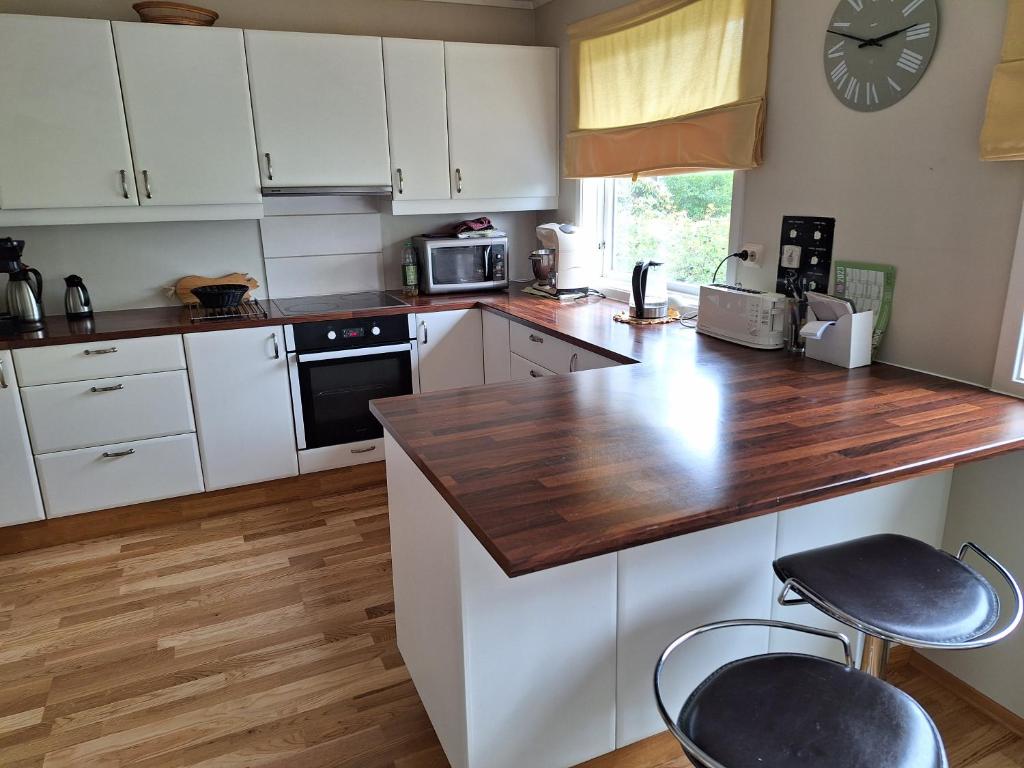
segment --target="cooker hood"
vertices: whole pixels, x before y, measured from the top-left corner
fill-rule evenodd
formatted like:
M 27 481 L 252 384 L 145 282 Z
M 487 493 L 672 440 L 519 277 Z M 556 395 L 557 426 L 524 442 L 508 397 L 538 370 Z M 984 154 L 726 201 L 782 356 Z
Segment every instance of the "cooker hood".
M 294 187 L 276 186 L 262 186 L 262 195 L 266 197 L 317 196 L 391 196 L 393 189 L 391 185 L 369 185 L 365 186 L 298 186 Z

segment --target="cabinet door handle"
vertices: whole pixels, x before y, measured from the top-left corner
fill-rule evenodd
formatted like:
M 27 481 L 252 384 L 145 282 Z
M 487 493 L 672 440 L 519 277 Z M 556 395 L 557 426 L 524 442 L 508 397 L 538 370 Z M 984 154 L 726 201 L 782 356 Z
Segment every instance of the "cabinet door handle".
M 578 363 L 579 355 L 575 351 L 570 358 L 569 371 L 572 372 L 576 372 Z
M 461 194 L 463 190 L 463 180 L 462 173 L 460 168 L 455 168 L 457 183 L 457 193 Z
M 271 153 L 267 152 L 264 155 L 266 160 L 267 168 L 267 179 L 272 182 L 273 179 L 273 168 L 272 164 Z
M 398 167 L 397 171 L 398 187 L 398 191 L 399 195 L 404 194 L 404 177 L 402 169 Z
M 531 377 L 536 378 L 540 378 L 544 375 L 540 373 L 533 369 L 532 368 L 529 372 Z
M 375 451 L 377 446 L 369 446 L 369 447 L 358 449 L 350 449 L 351 454 L 363 454 Z
M 4 360 L 0 358 L 0 389 L 5 389 L 10 388 L 6 378 L 6 374 L 4 364 Z
M 420 323 L 423 333 L 423 337 L 422 344 L 426 345 L 428 342 L 428 329 L 427 325 L 425 321 L 421 321 Z
M 533 334 L 529 334 L 529 340 L 536 343 L 544 343 L 544 338 L 540 336 Z
M 116 384 L 116 385 L 101 387 L 91 387 L 90 390 L 93 393 L 102 393 L 107 392 L 120 391 L 124 389 L 124 384 Z
M 145 194 L 147 199 L 151 199 L 153 198 L 150 182 L 150 175 L 148 171 L 144 169 L 142 172 L 144 182 Z
M 120 176 L 120 180 L 123 198 L 127 200 L 130 198 L 128 185 L 127 180 L 127 173 L 126 169 L 121 169 L 119 172 Z
M 118 352 L 118 348 L 116 346 L 114 347 L 100 349 L 88 350 L 83 351 L 85 355 L 102 355 L 116 353 Z
M 272 342 L 273 346 L 273 360 L 280 360 L 280 351 L 279 344 L 275 333 L 270 338 Z
M 135 454 L 135 449 L 131 448 L 123 451 L 113 452 L 105 452 L 101 455 L 105 458 L 119 458 L 129 456 Z

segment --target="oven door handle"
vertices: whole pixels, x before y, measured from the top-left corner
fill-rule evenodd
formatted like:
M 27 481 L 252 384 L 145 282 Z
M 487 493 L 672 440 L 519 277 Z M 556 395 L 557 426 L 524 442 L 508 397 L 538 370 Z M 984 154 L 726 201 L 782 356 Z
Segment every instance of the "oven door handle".
M 412 343 L 400 344 L 332 351 L 311 353 L 297 353 L 296 362 L 300 364 L 320 361 L 362 357 L 384 354 L 406 352 L 412 352 Z

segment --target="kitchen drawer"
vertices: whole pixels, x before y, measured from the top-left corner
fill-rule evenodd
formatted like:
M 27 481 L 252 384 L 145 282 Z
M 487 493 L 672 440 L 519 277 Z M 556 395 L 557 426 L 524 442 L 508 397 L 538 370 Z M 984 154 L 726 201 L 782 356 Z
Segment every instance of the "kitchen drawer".
M 163 336 L 51 346 L 14 350 L 14 359 L 22 387 L 185 369 L 185 360 L 181 335 Z
M 187 371 L 170 371 L 159 373 L 28 387 L 21 392 L 34 453 L 41 454 L 99 445 L 185 433 L 195 431 Z
M 558 374 L 542 366 L 536 364 L 512 352 L 510 366 L 511 380 L 515 381 L 548 376 L 554 376 Z
M 513 321 L 510 325 L 510 348 L 513 353 L 542 366 L 558 374 L 570 372 L 570 362 L 574 351 L 571 345 L 554 337 L 532 329 Z
M 53 518 L 200 492 L 204 490 L 197 443 L 194 433 L 48 454 L 35 458 L 47 517 Z

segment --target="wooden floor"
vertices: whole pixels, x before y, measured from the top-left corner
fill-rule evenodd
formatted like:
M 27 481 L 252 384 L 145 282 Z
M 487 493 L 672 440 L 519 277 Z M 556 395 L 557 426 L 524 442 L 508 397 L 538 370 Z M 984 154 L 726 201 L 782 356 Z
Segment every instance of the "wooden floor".
M 297 481 L 294 493 L 267 493 L 263 505 L 222 515 L 0 558 L 0 764 L 3 768 L 121 766 L 280 766 L 290 768 L 431 768 L 447 764 L 395 646 L 386 500 L 379 468 L 325 474 Z M 1024 741 L 916 670 L 902 666 L 894 679 L 930 709 L 946 739 L 953 766 L 976 768 L 1024 767 Z M 680 768 L 687 765 L 670 739 L 655 739 L 588 764 L 588 768 Z M 224 495 L 224 508 L 238 507 Z

